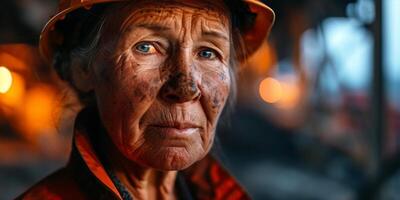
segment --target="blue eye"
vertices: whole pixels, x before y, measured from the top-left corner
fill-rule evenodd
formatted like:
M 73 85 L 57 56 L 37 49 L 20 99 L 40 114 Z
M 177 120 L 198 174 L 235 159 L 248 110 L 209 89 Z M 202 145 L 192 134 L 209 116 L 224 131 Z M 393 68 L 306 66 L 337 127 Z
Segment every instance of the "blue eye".
M 138 52 L 148 54 L 155 53 L 156 51 L 155 47 L 152 44 L 143 42 L 144 43 L 140 43 L 135 46 L 135 48 Z
M 203 58 L 209 59 L 213 59 L 217 56 L 216 55 L 215 51 L 207 49 L 208 50 L 201 50 L 198 55 Z

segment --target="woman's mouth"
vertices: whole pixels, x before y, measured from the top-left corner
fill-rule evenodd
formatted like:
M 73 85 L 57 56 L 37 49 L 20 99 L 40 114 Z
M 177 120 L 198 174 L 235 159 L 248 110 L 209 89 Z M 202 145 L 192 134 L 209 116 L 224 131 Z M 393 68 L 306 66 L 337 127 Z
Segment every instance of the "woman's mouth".
M 178 138 L 187 137 L 199 131 L 201 127 L 192 123 L 188 122 L 160 122 L 162 123 L 158 123 L 149 125 L 149 128 L 168 138 Z

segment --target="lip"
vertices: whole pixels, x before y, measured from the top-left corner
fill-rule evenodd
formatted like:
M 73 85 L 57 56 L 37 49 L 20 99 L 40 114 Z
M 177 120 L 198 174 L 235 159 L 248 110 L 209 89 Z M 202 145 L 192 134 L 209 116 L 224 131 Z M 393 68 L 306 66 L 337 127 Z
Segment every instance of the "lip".
M 149 125 L 149 127 L 166 136 L 179 137 L 184 137 L 193 134 L 198 131 L 201 127 L 192 123 L 188 122 L 164 122 L 160 123 L 154 124 Z
M 164 128 L 171 128 L 180 130 L 187 129 L 196 128 L 200 128 L 200 126 L 194 124 L 189 122 L 162 122 L 158 123 L 149 125 L 153 127 Z

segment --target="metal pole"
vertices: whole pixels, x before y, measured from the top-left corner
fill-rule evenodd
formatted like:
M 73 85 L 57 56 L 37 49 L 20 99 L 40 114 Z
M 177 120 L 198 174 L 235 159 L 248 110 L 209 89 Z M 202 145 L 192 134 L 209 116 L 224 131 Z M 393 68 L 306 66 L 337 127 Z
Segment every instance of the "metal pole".
M 368 171 L 368 180 L 359 192 L 358 200 L 374 200 L 378 198 L 381 181 L 383 163 L 382 154 L 384 138 L 386 131 L 385 125 L 386 121 L 385 108 L 386 108 L 385 99 L 385 89 L 384 62 L 383 55 L 384 57 L 383 38 L 383 11 L 382 0 L 374 0 L 375 4 L 375 20 L 373 28 L 374 38 L 374 58 L 372 72 L 372 81 L 370 93 L 370 100 L 371 104 L 370 109 L 370 114 L 367 120 L 372 123 L 367 123 L 366 127 L 371 128 L 367 131 L 368 135 L 368 139 L 371 151 L 370 152 L 371 154 Z
M 383 39 L 383 23 L 382 0 L 375 0 L 375 11 L 374 34 L 374 58 L 372 79 L 371 106 L 372 110 L 371 115 L 372 125 L 370 141 L 373 149 L 372 154 L 371 170 L 372 174 L 372 179 L 377 179 L 381 171 L 382 161 L 383 140 L 386 132 L 385 124 L 386 122 L 385 107 L 386 109 L 385 92 L 384 60 L 383 57 L 384 56 Z

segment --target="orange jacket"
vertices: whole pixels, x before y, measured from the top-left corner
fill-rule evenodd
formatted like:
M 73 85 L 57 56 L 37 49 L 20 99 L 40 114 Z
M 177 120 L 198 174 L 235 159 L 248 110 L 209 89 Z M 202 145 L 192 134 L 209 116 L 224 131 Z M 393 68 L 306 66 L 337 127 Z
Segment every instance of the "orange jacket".
M 79 114 L 76 120 L 74 134 L 73 146 L 69 161 L 65 167 L 55 172 L 41 181 L 17 198 L 17 200 L 62 200 L 69 199 L 73 200 L 90 199 L 94 199 L 98 200 L 103 199 L 110 199 L 122 200 L 121 196 L 99 159 L 91 142 L 89 125 L 97 124 L 92 119 L 94 118 L 92 113 L 87 109 L 83 109 Z M 211 200 L 245 200 L 250 199 L 248 195 L 228 172 L 209 154 L 203 159 L 187 169 L 178 173 L 177 179 L 183 180 L 187 190 L 194 199 Z M 178 189 L 178 193 L 185 193 L 184 189 Z M 186 199 L 184 196 L 179 199 Z

